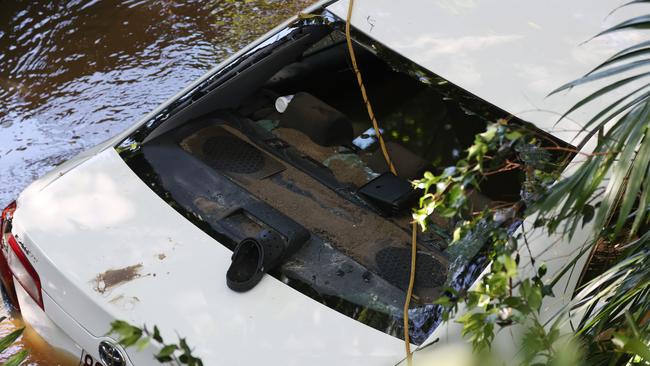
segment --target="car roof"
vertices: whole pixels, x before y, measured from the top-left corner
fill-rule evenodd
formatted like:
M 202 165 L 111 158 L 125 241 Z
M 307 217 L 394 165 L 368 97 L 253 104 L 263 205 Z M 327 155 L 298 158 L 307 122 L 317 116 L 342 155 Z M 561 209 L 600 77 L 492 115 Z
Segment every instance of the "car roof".
M 351 24 L 370 37 L 449 81 L 516 116 L 529 122 L 565 141 L 576 143 L 580 126 L 602 106 L 606 99 L 581 110 L 557 125 L 558 118 L 582 97 L 605 85 L 606 80 L 582 86 L 570 91 L 547 97 L 552 90 L 583 75 L 611 55 L 641 38 L 640 32 L 632 31 L 618 32 L 590 40 L 597 33 L 638 13 L 639 5 L 628 6 L 609 14 L 623 3 L 618 0 L 543 0 L 507 0 L 491 1 L 465 0 L 410 0 L 407 7 L 403 2 L 391 0 L 356 0 Z M 349 1 L 343 0 L 330 5 L 328 9 L 342 19 L 346 19 Z

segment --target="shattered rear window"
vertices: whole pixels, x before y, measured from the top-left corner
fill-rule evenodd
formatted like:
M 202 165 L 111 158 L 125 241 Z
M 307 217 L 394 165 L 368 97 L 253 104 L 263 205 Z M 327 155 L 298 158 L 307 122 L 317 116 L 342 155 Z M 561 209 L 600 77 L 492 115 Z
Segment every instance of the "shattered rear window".
M 487 123 L 505 118 L 520 124 L 534 127 L 415 64 L 360 33 L 354 32 L 356 53 L 371 100 L 399 176 L 390 177 L 351 69 L 340 22 L 324 24 L 304 21 L 280 33 L 285 35 L 247 54 L 198 87 L 133 134 L 118 148 L 126 162 L 152 189 L 197 226 L 231 249 L 240 241 L 268 228 L 283 235 L 297 224 L 312 236 L 271 275 L 315 300 L 362 323 L 396 337 L 403 338 L 403 307 L 410 269 L 410 212 L 417 202 L 417 192 L 412 191 L 409 181 L 420 177 L 425 170 L 439 172 L 463 156 L 477 133 L 484 131 Z M 486 266 L 484 252 L 488 241 L 478 229 L 473 237 L 449 247 L 456 221 L 434 216 L 430 231 L 418 234 L 418 262 L 414 294 L 409 315 L 411 342 L 421 344 L 441 321 L 441 309 L 433 303 L 447 288 L 466 289 Z M 490 178 L 481 189 L 470 197 L 470 209 L 481 209 L 499 202 L 518 201 L 524 177 L 515 171 Z M 285 110 L 276 106 L 280 97 L 289 100 Z

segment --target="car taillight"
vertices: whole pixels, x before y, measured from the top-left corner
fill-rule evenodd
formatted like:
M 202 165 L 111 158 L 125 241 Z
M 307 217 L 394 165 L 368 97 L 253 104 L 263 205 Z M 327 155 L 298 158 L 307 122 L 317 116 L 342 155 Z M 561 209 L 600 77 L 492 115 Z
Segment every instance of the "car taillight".
M 11 225 L 10 225 L 13 214 L 16 208 L 16 203 L 12 201 L 2 212 L 0 216 L 0 279 L 11 304 L 17 309 L 19 309 L 19 305 L 15 291 L 13 276 L 7 262 L 6 255 L 10 251 L 7 239 L 11 231 Z
M 2 215 L 0 217 L 0 226 L 1 224 L 4 228 L 4 222 L 12 217 L 16 209 L 16 202 L 12 202 L 2 211 Z
M 5 257 L 8 268 L 15 279 L 21 284 L 24 289 L 41 308 L 43 308 L 43 304 L 40 278 L 38 274 L 31 264 L 8 226 L 13 217 L 16 207 L 15 202 L 3 211 L 1 223 L 2 235 L 2 253 Z

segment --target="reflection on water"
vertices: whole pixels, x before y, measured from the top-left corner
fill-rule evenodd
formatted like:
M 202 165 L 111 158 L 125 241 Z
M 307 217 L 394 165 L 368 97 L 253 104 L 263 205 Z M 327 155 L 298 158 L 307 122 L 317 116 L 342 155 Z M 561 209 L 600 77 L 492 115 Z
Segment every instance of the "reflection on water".
M 30 327 L 22 322 L 19 315 L 14 314 L 13 318 L 5 308 L 0 308 L 0 315 L 10 317 L 0 323 L 0 337 L 5 336 L 17 329 L 24 327 L 26 328 L 21 338 L 13 345 L 0 355 L 0 364 L 2 364 L 10 357 L 22 349 L 29 349 L 30 355 L 22 366 L 34 366 L 38 365 L 57 366 L 75 366 L 79 364 L 79 360 L 68 353 L 56 350 L 50 346 Z
M 153 1 L 127 0 L 121 1 L 70 0 L 46 2 L 3 2 L 0 14 L 0 206 L 4 207 L 31 181 L 59 163 L 121 131 L 230 54 L 286 18 L 298 12 L 314 0 L 227 0 Z M 43 347 L 36 347 L 29 361 L 34 365 L 58 365 Z M 0 326 L 2 334 L 9 332 L 21 322 L 15 319 Z M 28 337 L 29 331 L 20 343 L 37 342 L 37 337 Z
M 284 19 L 306 6 L 311 0 L 225 0 L 175 2 L 166 0 L 150 1 L 69 1 L 47 2 L 4 2 L 0 17 L 0 204 L 5 204 L 32 180 L 57 163 L 119 132 L 206 71 L 220 60 Z

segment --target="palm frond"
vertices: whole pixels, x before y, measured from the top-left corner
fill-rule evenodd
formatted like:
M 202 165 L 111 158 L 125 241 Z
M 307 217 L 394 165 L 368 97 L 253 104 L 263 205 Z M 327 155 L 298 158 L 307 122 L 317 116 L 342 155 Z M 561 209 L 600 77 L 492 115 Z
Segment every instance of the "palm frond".
M 621 51 L 614 55 L 609 58 L 591 70 L 588 75 L 613 64 L 630 59 L 643 56 L 650 54 L 650 47 L 643 47 L 635 46 L 634 49 L 629 49 Z
M 650 304 L 647 300 L 650 292 L 650 234 L 647 233 L 633 242 L 627 253 L 623 255 L 620 261 L 585 285 L 575 298 L 578 305 L 574 308 L 575 313 L 583 314 L 578 330 L 578 334 L 596 342 L 589 364 L 597 364 L 596 360 L 602 360 L 604 364 L 611 364 L 612 360 L 620 360 L 621 353 L 631 355 L 639 355 L 649 361 L 647 340 L 650 335 L 650 323 L 647 318 L 650 311 Z M 618 349 L 612 350 L 598 343 L 609 342 L 611 338 L 618 336 L 621 340 Z
M 580 85 L 616 75 L 641 67 L 650 65 L 650 59 L 641 59 L 624 64 L 608 68 L 600 71 L 594 70 L 591 71 L 581 78 L 565 84 L 554 90 L 549 95 L 557 94 L 562 91 L 570 89 Z
M 623 4 L 617 7 L 613 10 L 611 11 L 609 15 L 610 15 L 614 13 L 622 8 L 632 5 L 639 4 L 650 4 L 650 0 L 634 0 Z
M 600 89 L 586 97 L 581 100 L 572 107 L 567 111 L 559 118 L 558 122 L 562 120 L 567 116 L 578 109 L 590 102 L 612 91 L 617 90 L 626 85 L 647 76 L 650 76 L 650 71 L 645 73 L 639 74 L 629 77 L 623 79 L 610 84 Z M 646 86 L 645 84 L 642 88 L 637 90 L 637 92 L 644 89 Z M 582 129 L 589 127 L 589 125 L 585 125 Z
M 623 30 L 636 29 L 650 29 L 650 15 L 646 14 L 646 15 L 639 16 L 620 23 L 605 30 L 599 33 L 591 39 L 607 34 Z M 635 2 L 631 2 L 626 5 L 630 5 L 635 3 L 639 3 L 639 1 Z
M 9 347 L 23 334 L 25 328 L 21 328 L 16 330 L 1 338 L 0 339 L 0 353 L 3 352 Z
M 18 366 L 22 364 L 26 359 L 29 354 L 29 350 L 22 350 L 13 355 L 3 363 L 3 366 Z
M 582 129 L 588 133 L 578 145 L 580 149 L 598 133 L 595 147 L 586 160 L 572 175 L 558 182 L 533 209 L 539 211 L 541 217 L 549 222 L 548 228 L 552 231 L 562 228 L 562 233 L 571 238 L 584 219 L 583 212 L 588 205 L 597 212 L 593 215 L 594 243 L 600 238 L 608 238 L 609 242 L 621 243 L 625 251 L 619 252 L 612 266 L 582 287 L 575 299 L 575 312 L 582 315 L 577 334 L 583 335 L 592 349 L 590 364 L 615 364 L 632 356 L 644 358 L 650 354 L 647 342 L 650 335 L 650 233 L 645 226 L 649 223 L 650 195 L 650 83 L 647 78 L 650 72 L 642 71 L 630 76 L 630 71 L 650 66 L 650 39 L 627 47 L 611 56 L 580 78 L 556 88 L 551 95 L 589 83 L 611 77 L 613 81 L 584 97 L 564 113 L 559 120 L 591 103 L 623 90 L 623 96 L 609 103 L 586 122 Z M 650 15 L 642 15 L 617 24 L 597 34 L 594 38 L 620 31 L 636 29 L 650 29 Z M 645 3 L 650 4 L 650 0 L 629 1 L 620 7 Z M 608 334 L 608 349 L 601 341 L 603 334 Z
M 633 75 L 623 74 L 635 69 L 650 66 L 650 39 L 626 48 L 610 57 L 582 77 L 557 88 L 550 95 L 605 78 L 623 76 L 578 101 L 560 117 L 559 122 L 568 115 L 599 99 L 625 88 L 623 96 L 610 103 L 586 122 L 582 128 L 589 133 L 577 144 L 580 149 L 597 133 L 601 135 L 592 154 L 573 175 L 559 182 L 535 208 L 544 215 L 551 216 L 550 221 L 555 223 L 549 227 L 554 230 L 564 220 L 564 232 L 571 237 L 581 222 L 581 214 L 589 203 L 598 200 L 599 208 L 595 217 L 594 227 L 601 232 L 611 221 L 615 223 L 611 235 L 618 235 L 633 214 L 629 237 L 633 237 L 647 219 L 647 209 L 650 204 L 650 153 L 649 125 L 650 119 L 650 84 L 647 79 L 650 73 L 646 71 Z M 596 37 L 624 30 L 650 28 L 650 15 L 642 15 L 620 23 L 599 33 Z M 622 6 L 650 2 L 650 1 L 630 1 Z M 605 179 L 610 179 L 604 192 L 600 191 Z

